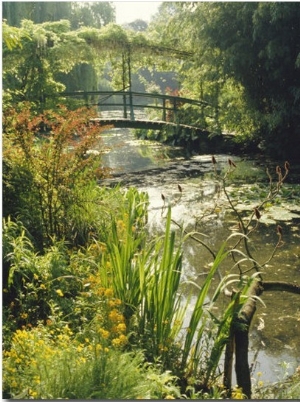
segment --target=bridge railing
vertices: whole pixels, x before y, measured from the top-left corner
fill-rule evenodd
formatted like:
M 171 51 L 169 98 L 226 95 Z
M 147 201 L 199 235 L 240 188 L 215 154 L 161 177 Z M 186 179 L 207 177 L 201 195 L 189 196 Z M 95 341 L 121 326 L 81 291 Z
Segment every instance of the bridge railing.
M 119 91 L 87 91 L 67 92 L 61 93 L 62 96 L 69 97 L 82 97 L 85 101 L 86 105 L 93 106 L 98 106 L 100 111 L 108 110 L 112 108 L 120 108 L 123 112 L 123 118 L 126 119 L 135 120 L 135 110 L 140 109 L 156 109 L 162 111 L 161 119 L 164 121 L 168 121 L 177 122 L 177 115 L 180 108 L 186 104 L 192 105 L 201 108 L 200 113 L 204 115 L 204 109 L 209 108 L 212 115 L 212 105 L 205 101 L 163 94 L 138 92 L 127 90 L 123 90 Z

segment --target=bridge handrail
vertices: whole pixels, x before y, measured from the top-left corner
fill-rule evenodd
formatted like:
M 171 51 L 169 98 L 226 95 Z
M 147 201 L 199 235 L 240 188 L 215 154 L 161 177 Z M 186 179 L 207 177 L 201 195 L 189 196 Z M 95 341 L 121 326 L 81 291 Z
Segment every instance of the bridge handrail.
M 85 91 L 63 92 L 59 94 L 62 96 L 73 96 L 96 95 L 104 95 L 115 96 L 113 95 L 122 96 L 129 96 L 144 97 L 160 99 L 165 100 L 170 100 L 177 103 L 186 103 L 193 104 L 199 106 L 213 106 L 206 101 L 202 100 L 191 99 L 183 97 L 180 97 L 172 95 L 161 94 L 141 92 L 129 91 L 119 90 L 121 91 Z

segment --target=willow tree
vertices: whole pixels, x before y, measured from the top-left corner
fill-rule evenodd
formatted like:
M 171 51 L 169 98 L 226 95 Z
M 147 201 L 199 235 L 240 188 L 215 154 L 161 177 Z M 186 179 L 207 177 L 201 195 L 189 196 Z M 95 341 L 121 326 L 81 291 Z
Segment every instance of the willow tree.
M 96 1 L 39 1 L 26 1 L 22 2 L 6 1 L 2 4 L 3 17 L 9 25 L 20 27 L 22 20 L 27 19 L 31 20 L 35 23 L 51 22 L 66 19 L 71 22 L 71 28 L 74 30 L 84 26 L 92 26 L 98 28 L 100 28 L 111 22 L 115 22 L 115 10 L 113 6 L 110 2 Z
M 37 107 L 45 108 L 50 100 L 52 96 L 64 90 L 64 85 L 60 82 L 56 80 L 55 75 L 60 72 L 69 72 L 77 64 L 91 59 L 91 51 L 83 39 L 79 38 L 76 32 L 70 32 L 70 22 L 65 20 L 54 22 L 49 22 L 41 24 L 35 24 L 31 21 L 23 20 L 21 28 L 5 26 L 8 36 L 12 33 L 19 38 L 18 45 L 12 49 L 9 46 L 9 42 L 4 41 L 3 48 L 3 78 L 4 100 L 8 102 L 16 103 L 26 101 L 30 102 Z

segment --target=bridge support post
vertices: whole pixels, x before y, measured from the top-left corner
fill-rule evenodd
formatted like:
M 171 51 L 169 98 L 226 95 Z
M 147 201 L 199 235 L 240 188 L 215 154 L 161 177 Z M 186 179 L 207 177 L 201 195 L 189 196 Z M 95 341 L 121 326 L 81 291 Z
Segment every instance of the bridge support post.
M 127 107 L 126 94 L 124 94 L 123 97 L 123 115 L 124 119 L 127 119 Z
M 177 105 L 176 100 L 174 97 L 173 104 L 173 122 L 176 123 L 177 123 Z
M 133 99 L 131 89 L 130 87 L 129 97 L 130 109 L 130 118 L 133 122 L 135 120 L 134 113 L 133 103 Z
M 163 98 L 163 115 L 162 117 L 163 121 L 166 121 L 166 100 L 167 99 Z

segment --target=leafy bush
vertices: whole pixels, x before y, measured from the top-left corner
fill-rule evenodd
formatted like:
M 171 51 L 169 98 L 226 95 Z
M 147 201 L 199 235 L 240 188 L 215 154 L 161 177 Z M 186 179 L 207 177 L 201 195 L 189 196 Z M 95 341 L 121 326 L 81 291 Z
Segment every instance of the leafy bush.
M 90 118 L 94 115 L 90 110 L 82 109 L 70 112 L 63 108 L 57 112 L 49 111 L 37 116 L 32 115 L 28 105 L 21 105 L 21 112 L 14 109 L 5 111 L 3 120 L 4 128 L 3 181 L 4 215 L 18 216 L 35 239 L 41 248 L 50 243 L 52 237 L 69 240 L 76 244 L 87 240 L 90 232 L 93 228 L 92 222 L 95 217 L 96 212 L 94 207 L 102 201 L 96 183 L 96 179 L 105 176 L 105 169 L 101 168 L 101 153 L 89 153 L 90 149 L 100 142 L 100 128 L 90 124 Z M 81 214 L 85 215 L 86 220 L 78 218 Z

